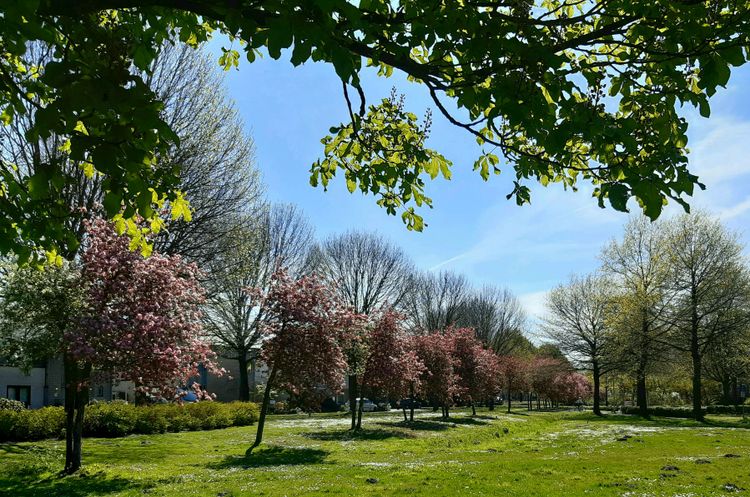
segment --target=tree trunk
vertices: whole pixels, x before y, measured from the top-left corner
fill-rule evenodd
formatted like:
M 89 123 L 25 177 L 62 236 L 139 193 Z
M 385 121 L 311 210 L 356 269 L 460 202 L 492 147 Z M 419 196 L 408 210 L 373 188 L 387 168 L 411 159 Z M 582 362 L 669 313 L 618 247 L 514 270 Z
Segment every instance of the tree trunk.
M 507 413 L 510 413 L 511 411 L 511 392 L 510 388 L 508 388 L 507 395 Z
M 732 385 L 731 378 L 727 376 L 723 376 L 720 382 L 721 386 L 721 395 L 720 404 L 725 405 L 730 405 L 734 403 L 734 398 L 732 390 Z
M 646 379 L 646 375 L 644 369 L 640 369 L 637 373 L 636 384 L 636 391 L 637 403 L 639 415 L 645 418 L 648 417 L 648 403 L 647 398 Z
M 246 351 L 238 351 L 239 377 L 239 386 L 238 399 L 241 401 L 246 402 L 250 400 L 250 388 L 248 378 L 248 371 L 249 363 Z
M 475 403 L 472 401 L 471 405 L 472 409 L 472 416 L 476 416 L 476 410 Z
M 254 449 L 262 443 L 265 421 L 270 403 L 270 394 L 276 374 L 276 368 L 272 366 L 268 379 L 266 383 L 261 410 L 258 422 L 258 426 L 256 432 L 256 438 L 252 446 L 247 450 L 246 455 L 251 454 Z
M 413 422 L 414 420 L 414 409 L 415 397 L 414 384 L 413 381 L 410 385 L 410 397 L 411 401 L 410 406 L 410 421 Z
M 71 474 L 79 470 L 82 464 L 82 434 L 85 408 L 89 400 L 89 392 L 91 372 L 91 366 L 87 364 L 81 366 L 72 358 L 64 356 L 66 430 L 66 459 L 63 473 Z
M 601 416 L 600 397 L 600 385 L 601 375 L 599 363 L 595 360 L 592 365 L 593 367 L 593 381 L 594 385 L 593 398 L 593 413 L 597 416 Z
M 732 404 L 736 405 L 740 405 L 740 400 L 738 386 L 738 382 L 737 377 L 733 377 L 735 378 L 732 378 Z
M 699 421 L 703 421 L 704 417 L 702 409 L 702 380 L 701 376 L 702 370 L 702 360 L 699 339 L 699 323 L 697 311 L 697 303 L 694 291 L 691 300 L 692 315 L 691 316 L 691 354 L 693 370 L 692 381 L 692 393 L 693 417 Z
M 359 430 L 361 429 L 363 412 L 364 398 L 360 396 L 359 405 L 358 404 L 357 415 L 357 424 L 356 429 Z M 362 392 L 364 391 L 364 387 L 360 388 L 361 393 Z
M 357 375 L 348 375 L 349 393 L 349 402 L 351 417 L 351 430 L 356 430 L 357 408 L 357 404 L 356 400 L 357 396 Z

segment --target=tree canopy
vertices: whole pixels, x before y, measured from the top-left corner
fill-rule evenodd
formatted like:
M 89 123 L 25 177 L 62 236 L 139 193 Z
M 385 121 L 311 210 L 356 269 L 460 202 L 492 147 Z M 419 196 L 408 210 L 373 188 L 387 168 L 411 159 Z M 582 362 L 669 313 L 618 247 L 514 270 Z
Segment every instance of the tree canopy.
M 452 123 L 475 136 L 479 147 L 473 166 L 485 179 L 501 170 L 501 160 L 515 170 L 514 187 L 509 196 L 521 204 L 530 201 L 529 181 L 557 182 L 574 189 L 581 180 L 594 185 L 599 204 L 623 210 L 634 196 L 648 216 L 657 217 L 668 198 L 683 204 L 700 181 L 687 168 L 687 123 L 677 107 L 687 103 L 709 116 L 709 97 L 728 82 L 732 66 L 744 65 L 750 32 L 750 10 L 744 1 L 648 0 L 547 0 L 521 1 L 447 0 L 439 2 L 366 0 L 219 2 L 204 0 L 24 0 L 4 5 L 0 37 L 4 52 L 0 62 L 0 114 L 6 124 L 30 111 L 35 116 L 28 137 L 67 136 L 63 149 L 87 171 L 101 173 L 107 216 L 154 218 L 156 209 L 168 205 L 174 217 L 189 216 L 189 206 L 178 188 L 178 170 L 159 167 L 161 154 L 179 138 L 162 116 L 163 102 L 142 80 L 165 40 L 198 46 L 218 32 L 233 40 L 218 60 L 226 69 L 239 65 L 242 51 L 250 63 L 265 50 L 275 60 L 288 48 L 293 65 L 315 60 L 331 64 L 340 78 L 352 120 L 331 127 L 331 136 L 323 138 L 324 158 L 313 165 L 311 182 L 325 185 L 342 169 L 349 189 L 370 193 L 391 213 L 400 212 L 408 228 L 421 230 L 424 222 L 415 208 L 432 203 L 425 192 L 424 177 L 450 176 L 450 161 L 426 146 L 430 117 L 422 123 L 394 97 L 368 107 L 359 76 L 365 66 L 373 66 L 385 77 L 397 70 L 427 87 L 437 110 Z M 68 213 L 55 199 L 67 179 L 53 161 L 30 177 L 14 178 L 12 164 L 3 160 L 0 176 L 0 251 L 28 256 L 40 248 L 52 253 L 70 235 L 62 221 Z M 55 57 L 42 68 L 28 63 L 25 56 L 31 41 L 47 43 Z

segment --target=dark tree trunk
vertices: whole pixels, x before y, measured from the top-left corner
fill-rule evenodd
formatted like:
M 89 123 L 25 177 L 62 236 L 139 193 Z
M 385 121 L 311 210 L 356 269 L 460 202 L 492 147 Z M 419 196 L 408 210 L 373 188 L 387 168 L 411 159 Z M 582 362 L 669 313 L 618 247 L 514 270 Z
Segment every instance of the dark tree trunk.
M 693 369 L 692 382 L 692 389 L 693 393 L 692 397 L 693 411 L 693 417 L 699 421 L 704 421 L 704 415 L 702 407 L 702 388 L 701 367 L 702 358 L 700 352 L 692 354 Z
M 239 376 L 239 386 L 238 399 L 241 401 L 246 402 L 250 400 L 250 387 L 248 379 L 248 371 L 249 363 L 246 351 L 240 351 L 238 354 Z
M 593 381 L 594 385 L 593 398 L 593 413 L 597 416 L 601 416 L 600 395 L 600 387 L 601 373 L 599 363 L 595 360 L 592 365 L 593 367 Z
M 721 404 L 728 405 L 732 404 L 734 400 L 732 394 L 731 382 L 730 378 L 724 376 L 721 380 L 721 387 L 722 391 Z
M 356 430 L 357 408 L 357 375 L 348 375 L 349 395 L 349 402 L 351 417 L 351 430 Z
M 364 403 L 364 399 L 360 394 L 359 406 L 358 404 L 357 415 L 357 421 L 356 430 L 360 430 L 362 425 L 363 407 Z M 364 392 L 364 387 L 361 387 L 359 391 Z
M 738 381 L 736 377 L 735 376 L 732 380 L 732 404 L 737 405 L 741 404 L 740 403 L 739 391 L 738 386 Z
M 475 403 L 472 401 L 471 405 L 472 409 L 472 416 L 476 416 L 476 410 Z
M 82 464 L 82 436 L 85 408 L 89 400 L 89 394 L 91 371 L 91 366 L 87 364 L 81 366 L 74 360 L 66 356 L 64 360 L 65 390 L 66 432 L 66 457 L 64 469 L 64 473 L 71 474 L 79 470 Z
M 415 396 L 414 385 L 415 384 L 411 383 L 410 388 L 410 400 L 411 398 L 410 407 L 410 421 L 413 422 L 414 420 L 414 410 Z
M 509 385 L 507 392 L 507 413 L 510 413 L 511 411 L 511 406 L 512 402 L 511 397 L 511 390 Z
M 636 384 L 636 394 L 638 410 L 639 414 L 643 417 L 648 417 L 648 403 L 647 398 L 646 379 L 646 375 L 644 369 L 640 369 L 637 373 Z
M 251 454 L 254 449 L 262 443 L 265 421 L 270 403 L 270 394 L 276 375 L 276 368 L 272 366 L 265 388 L 264 395 L 256 433 L 256 438 L 252 446 L 247 450 L 246 454 Z
M 704 417 L 702 409 L 702 360 L 699 339 L 699 322 L 697 312 L 697 306 L 696 299 L 693 292 L 691 304 L 692 309 L 691 322 L 691 354 L 693 370 L 692 381 L 692 393 L 693 417 L 699 421 L 703 421 Z

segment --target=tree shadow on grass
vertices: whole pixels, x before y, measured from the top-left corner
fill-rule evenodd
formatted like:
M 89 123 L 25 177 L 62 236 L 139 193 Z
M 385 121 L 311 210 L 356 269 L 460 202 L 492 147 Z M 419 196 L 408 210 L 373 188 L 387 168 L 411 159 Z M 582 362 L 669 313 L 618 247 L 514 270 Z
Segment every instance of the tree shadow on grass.
M 633 414 L 632 415 L 606 414 L 602 416 L 597 416 L 591 413 L 580 413 L 579 415 L 566 418 L 570 420 L 592 422 L 601 422 L 613 425 L 632 425 L 649 426 L 669 428 L 674 427 L 698 428 L 703 427 L 750 429 L 750 423 L 744 423 L 738 418 L 733 418 L 732 421 L 713 418 L 709 418 L 701 422 L 688 418 L 669 417 L 651 416 L 646 418 Z
M 262 447 L 254 450 L 252 454 L 240 456 L 227 456 L 223 460 L 209 464 L 208 467 L 212 469 L 226 469 L 239 467 L 245 469 L 270 466 L 316 464 L 323 462 L 330 452 L 318 449 L 274 446 L 270 446 Z
M 481 426 L 491 424 L 487 420 L 496 418 L 487 416 L 465 417 L 454 417 L 444 418 L 437 416 L 430 418 L 415 419 L 414 421 L 401 421 L 394 423 L 380 422 L 379 424 L 386 426 L 396 426 L 407 429 L 421 431 L 443 431 L 460 426 Z
M 0 474 L 0 495 L 5 495 L 17 497 L 47 497 L 51 496 L 82 497 L 94 495 L 102 495 L 136 489 L 146 489 L 149 485 L 137 484 L 125 478 L 107 476 L 105 472 L 88 473 L 84 470 L 74 475 L 64 476 L 57 475 L 45 477 L 40 477 L 47 470 L 32 466 L 18 466 L 9 469 L 5 468 Z
M 401 430 L 387 429 L 381 428 L 369 429 L 350 430 L 324 431 L 305 433 L 304 436 L 311 439 L 325 441 L 373 440 L 383 440 L 391 438 L 414 438 L 414 434 Z M 378 422 L 376 424 L 388 426 L 393 426 L 393 423 Z

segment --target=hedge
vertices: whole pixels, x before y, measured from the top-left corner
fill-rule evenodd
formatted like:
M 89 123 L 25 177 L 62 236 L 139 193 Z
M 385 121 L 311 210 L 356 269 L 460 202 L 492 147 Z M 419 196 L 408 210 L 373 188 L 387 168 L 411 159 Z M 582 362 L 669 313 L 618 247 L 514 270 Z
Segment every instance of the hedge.
M 693 418 L 693 410 L 689 407 L 675 407 L 653 406 L 648 408 L 649 415 L 658 416 L 684 418 Z M 736 415 L 750 415 L 750 406 L 738 405 L 710 405 L 702 409 L 703 414 Z M 627 406 L 622 408 L 623 414 L 640 414 L 637 406 Z
M 147 434 L 193 430 L 206 430 L 230 427 L 251 425 L 258 419 L 259 411 L 257 404 L 238 402 L 227 403 L 211 402 L 200 402 L 182 405 L 174 404 L 165 404 L 139 407 L 119 401 L 108 403 L 93 403 L 86 407 L 84 422 L 84 436 L 105 437 L 119 437 L 131 434 Z M 65 433 L 65 415 L 63 407 L 45 407 L 40 409 L 28 410 L 0 410 L 0 442 L 11 441 L 29 441 L 50 438 L 63 438 Z

